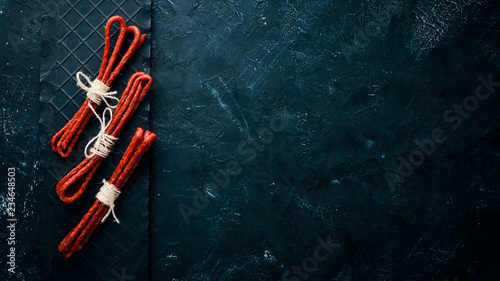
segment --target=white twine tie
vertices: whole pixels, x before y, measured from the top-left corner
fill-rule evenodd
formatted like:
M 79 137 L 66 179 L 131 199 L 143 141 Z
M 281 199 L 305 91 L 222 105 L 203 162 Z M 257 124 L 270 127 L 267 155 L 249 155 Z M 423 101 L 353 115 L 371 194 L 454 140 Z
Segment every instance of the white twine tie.
M 105 180 L 103 180 L 103 185 L 100 189 L 96 196 L 97 199 L 104 204 L 109 207 L 108 211 L 107 212 L 101 221 L 102 223 L 106 220 L 111 212 L 113 216 L 115 221 L 119 224 L 120 223 L 115 213 L 114 208 L 115 207 L 114 202 L 119 195 L 120 195 L 121 191 L 117 189 L 114 185 L 110 184 Z
M 97 79 L 91 81 L 89 77 L 82 72 L 78 72 L 76 75 L 77 81 L 77 86 L 83 90 L 87 92 L 87 97 L 99 106 L 103 100 L 108 107 L 115 108 L 117 105 L 110 105 L 107 99 L 112 99 L 118 101 L 120 100 L 113 95 L 117 95 L 117 91 L 109 92 L 110 88 L 102 82 Z M 86 81 L 89 86 L 84 85 L 81 78 L 82 76 Z
M 97 155 L 103 158 L 106 158 L 113 148 L 115 142 L 118 138 L 111 135 L 105 134 L 106 130 L 110 124 L 112 119 L 113 114 L 112 109 L 108 107 L 103 111 L 102 118 L 96 113 L 92 106 L 89 106 L 97 117 L 101 125 L 99 126 L 101 127 L 99 133 L 93 138 L 88 143 L 85 148 L 85 153 L 86 159 Z M 107 112 L 109 112 L 110 119 L 107 124 L 105 117 Z M 94 142 L 94 146 L 90 150 L 90 154 L 88 151 L 89 146 Z

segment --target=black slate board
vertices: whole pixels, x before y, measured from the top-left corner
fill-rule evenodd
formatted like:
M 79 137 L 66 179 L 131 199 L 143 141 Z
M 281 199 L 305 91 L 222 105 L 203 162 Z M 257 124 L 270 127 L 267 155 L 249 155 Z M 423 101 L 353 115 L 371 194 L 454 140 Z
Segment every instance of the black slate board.
M 89 123 L 71 155 L 65 160 L 50 149 L 50 139 L 74 114 L 85 98 L 83 91 L 76 87 L 75 73 L 81 71 L 94 79 L 98 74 L 104 47 L 104 27 L 109 17 L 119 15 L 125 19 L 128 25 L 137 25 L 143 34 L 148 34 L 150 24 L 149 1 L 43 1 L 42 5 L 48 12 L 41 27 L 42 47 L 41 73 L 40 156 L 40 171 L 39 184 L 41 216 L 39 231 L 40 252 L 39 256 L 41 276 L 53 280 L 109 280 L 123 276 L 132 277 L 143 280 L 148 278 L 148 156 L 144 159 L 128 182 L 118 201 L 116 211 L 121 223 L 117 224 L 109 220 L 101 224 L 94 235 L 83 249 L 67 260 L 57 251 L 57 245 L 62 239 L 78 222 L 94 201 L 102 179 L 109 179 L 120 159 L 137 127 L 148 129 L 149 109 L 149 97 L 144 100 L 121 135 L 115 149 L 101 165 L 84 194 L 76 201 L 71 204 L 62 203 L 55 193 L 55 184 L 60 179 L 83 159 L 85 144 L 97 133 L 99 126 L 96 117 Z M 121 93 L 124 89 L 129 78 L 135 71 L 146 71 L 149 64 L 150 44 L 147 38 L 139 50 L 135 53 L 111 88 Z M 118 29 L 116 23 L 112 33 L 112 47 L 117 37 Z

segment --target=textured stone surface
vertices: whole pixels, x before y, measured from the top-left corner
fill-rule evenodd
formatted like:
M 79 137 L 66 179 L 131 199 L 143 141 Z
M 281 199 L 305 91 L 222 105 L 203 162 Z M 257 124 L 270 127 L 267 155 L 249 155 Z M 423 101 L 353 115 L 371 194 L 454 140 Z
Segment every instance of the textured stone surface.
M 494 80 L 500 80 L 498 54 L 498 6 L 491 1 L 397 1 L 322 1 L 172 1 L 153 3 L 153 75 L 160 81 L 154 91 L 152 111 L 152 127 L 160 136 L 153 162 L 155 169 L 151 180 L 152 226 L 151 274 L 154 280 L 166 276 L 181 280 L 379 280 L 490 280 L 500 277 L 495 265 L 499 260 L 495 252 L 500 245 L 495 238 L 500 229 L 493 222 L 498 219 L 498 97 L 494 96 L 484 102 L 454 131 L 442 116 L 454 103 L 461 104 L 479 83 L 476 76 L 493 73 Z M 418 147 L 415 142 L 431 138 L 436 127 L 442 128 L 448 137 L 403 183 L 388 185 L 384 176 L 385 171 L 397 174 L 399 154 L 407 159 Z M 335 247 L 327 259 L 316 264 L 312 260 L 319 238 L 326 240 L 329 234 Z M 275 115 L 282 116 L 286 126 L 269 134 L 270 121 Z M 242 169 L 238 175 L 221 176 L 220 171 L 236 165 Z M 304 264 L 298 274 L 282 275 Z M 210 173 L 219 174 L 219 189 Z
M 150 194 L 150 280 L 499 280 L 499 163 L 499 89 L 468 113 L 453 105 L 462 105 L 481 83 L 477 76 L 500 81 L 499 43 L 498 37 L 500 8 L 496 1 L 268 1 L 214 1 L 173 0 L 152 2 L 152 74 L 156 82 L 151 94 L 151 128 L 159 137 L 151 155 Z M 37 278 L 36 231 L 38 215 L 32 212 L 37 200 L 32 197 L 37 160 L 38 123 L 38 94 L 40 42 L 36 32 L 24 34 L 25 40 L 0 44 L 0 84 L 2 91 L 2 177 L 9 165 L 19 167 L 18 197 L 23 199 L 18 237 L 23 244 L 19 262 L 19 280 Z M 20 34 L 22 13 L 33 13 L 37 6 L 18 1 L 0 1 L 1 32 Z M 0 235 L 5 235 L 5 207 L 1 206 Z M 419 142 L 429 154 L 419 164 Z M 397 170 L 411 159 L 418 168 Z M 430 144 L 424 140 L 433 138 L 443 143 Z M 4 262 L 6 245 L 2 243 L 0 247 Z M 38 29 L 36 19 L 28 25 Z M 317 247 L 328 244 L 327 251 Z M 20 52 L 11 46 L 16 42 Z

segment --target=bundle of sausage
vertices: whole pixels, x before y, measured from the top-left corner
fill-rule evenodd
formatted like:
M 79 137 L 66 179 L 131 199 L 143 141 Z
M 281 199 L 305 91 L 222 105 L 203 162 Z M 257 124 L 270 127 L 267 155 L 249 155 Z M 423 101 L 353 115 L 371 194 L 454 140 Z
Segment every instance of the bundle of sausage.
M 92 81 L 85 75 L 81 72 L 77 73 L 78 86 L 87 92 L 87 97 L 82 105 L 76 113 L 61 130 L 54 135 L 51 140 L 51 145 L 53 150 L 63 157 L 67 157 L 73 150 L 80 135 L 92 116 L 93 111 L 104 101 L 108 107 L 115 107 L 109 103 L 108 99 L 119 100 L 114 96 L 117 92 L 109 92 L 109 87 L 113 82 L 131 56 L 140 46 L 146 38 L 145 34 L 141 35 L 139 29 L 135 26 L 127 26 L 125 20 L 120 16 L 113 16 L 107 22 L 105 29 L 105 39 L 104 52 L 102 61 L 97 79 Z M 119 35 L 110 58 L 111 32 L 111 28 L 115 22 L 119 22 L 120 28 Z M 119 62 L 118 59 L 123 44 L 129 34 L 133 34 L 133 41 Z M 90 86 L 85 86 L 80 77 L 84 77 Z
M 79 223 L 62 241 L 59 245 L 59 250 L 65 258 L 71 257 L 75 251 L 80 250 L 88 240 L 96 229 L 100 222 L 102 222 L 112 213 L 116 221 L 119 222 L 114 213 L 114 202 L 132 173 L 145 153 L 156 139 L 156 135 L 149 131 L 145 131 L 141 128 L 138 128 L 132 140 L 115 170 L 112 175 L 109 181 L 103 181 L 103 185 L 96 197 L 97 198 L 91 207 Z
M 67 174 L 57 183 L 56 188 L 57 193 L 60 199 L 66 203 L 70 203 L 77 199 L 85 190 L 89 182 L 104 159 L 112 149 L 113 144 L 117 137 L 133 114 L 153 83 L 151 76 L 141 72 L 137 72 L 131 77 L 125 90 L 113 114 L 111 109 L 107 108 L 100 119 L 101 123 L 101 132 L 88 144 L 95 143 L 88 154 L 86 147 L 86 158 L 76 167 Z M 110 122 L 106 122 L 106 118 L 107 113 L 112 116 Z
M 152 85 L 152 77 L 142 72 L 138 72 L 132 75 L 120 99 L 115 96 L 118 92 L 109 92 L 110 86 L 131 56 L 145 40 L 146 35 L 141 35 L 139 29 L 134 26 L 127 26 L 123 18 L 119 16 L 109 18 L 105 28 L 105 42 L 103 59 L 97 79 L 92 81 L 82 72 L 77 73 L 77 85 L 87 92 L 87 98 L 73 117 L 51 140 L 52 149 L 63 157 L 67 157 L 74 148 L 79 137 L 92 115 L 96 116 L 100 123 L 99 133 L 85 146 L 85 159 L 58 182 L 56 186 L 56 191 L 61 200 L 67 203 L 75 201 L 85 190 L 91 179 L 102 162 L 112 150 L 116 140 Z M 96 196 L 96 200 L 77 226 L 63 239 L 59 246 L 59 250 L 66 259 L 70 257 L 86 243 L 101 222 L 103 222 L 111 213 L 115 219 L 119 223 L 114 211 L 115 201 L 125 184 L 145 153 L 156 139 L 156 134 L 137 128 L 136 133 L 111 177 L 108 181 L 103 180 L 103 184 Z M 114 48 L 110 57 L 111 26 L 116 22 L 120 24 L 120 32 Z M 127 36 L 134 33 L 133 41 L 119 62 L 119 54 Z M 103 100 L 106 106 L 101 115 L 96 111 Z M 110 104 L 111 99 L 119 102 L 114 105 Z M 86 80 L 86 84 L 82 81 L 82 77 Z

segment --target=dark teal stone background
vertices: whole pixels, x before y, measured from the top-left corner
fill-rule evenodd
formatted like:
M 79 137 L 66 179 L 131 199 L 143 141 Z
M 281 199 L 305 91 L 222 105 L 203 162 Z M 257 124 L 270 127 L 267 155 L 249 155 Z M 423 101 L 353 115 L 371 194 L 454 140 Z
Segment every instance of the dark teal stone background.
M 500 7 L 497 1 L 452 0 L 448 1 L 281 1 L 257 0 L 213 1 L 152 1 L 151 74 L 156 82 L 150 94 L 150 127 L 159 137 L 150 155 L 149 203 L 149 279 L 158 280 L 500 280 L 500 181 L 499 86 L 475 107 L 471 98 L 480 84 L 482 94 L 489 93 L 481 78 L 500 81 L 499 47 Z M 34 280 L 38 278 L 37 225 L 35 183 L 38 161 L 38 145 L 40 45 L 39 20 L 26 24 L 15 19 L 38 8 L 34 1 L 1 1 L 0 27 L 4 40 L 0 45 L 1 131 L 1 176 L 5 179 L 8 166 L 19 167 L 17 191 L 27 206 L 16 237 L 24 249 L 18 263 L 19 276 L 11 276 L 1 269 L 2 280 Z M 5 34 L 28 27 L 34 32 L 14 48 Z M 5 207 L 1 207 L 0 238 L 6 238 Z M 4 268 L 6 245 L 0 244 Z

